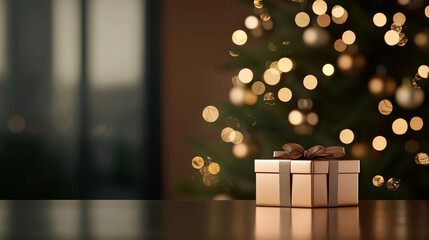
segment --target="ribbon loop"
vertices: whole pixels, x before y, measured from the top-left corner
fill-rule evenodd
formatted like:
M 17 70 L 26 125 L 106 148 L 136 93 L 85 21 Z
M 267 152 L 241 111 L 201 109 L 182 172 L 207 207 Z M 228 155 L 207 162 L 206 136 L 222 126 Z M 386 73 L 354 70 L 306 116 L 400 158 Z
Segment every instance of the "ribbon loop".
M 334 146 L 326 148 L 320 145 L 314 146 L 307 150 L 304 149 L 301 145 L 294 143 L 288 143 L 283 146 L 284 154 L 280 157 L 294 160 L 295 159 L 336 159 L 341 158 L 345 156 L 345 151 L 343 147 L 338 146 Z

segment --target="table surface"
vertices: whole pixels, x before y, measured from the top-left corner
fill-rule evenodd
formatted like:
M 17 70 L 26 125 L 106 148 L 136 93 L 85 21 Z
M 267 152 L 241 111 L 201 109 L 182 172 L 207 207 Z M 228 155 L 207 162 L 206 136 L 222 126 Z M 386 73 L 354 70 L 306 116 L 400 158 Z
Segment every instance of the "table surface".
M 429 201 L 423 200 L 372 200 L 360 201 L 359 207 L 325 208 L 308 209 L 304 208 L 255 207 L 255 201 L 155 201 L 133 200 L 53 200 L 46 201 L 0 201 L 0 239 L 279 239 L 429 239 Z

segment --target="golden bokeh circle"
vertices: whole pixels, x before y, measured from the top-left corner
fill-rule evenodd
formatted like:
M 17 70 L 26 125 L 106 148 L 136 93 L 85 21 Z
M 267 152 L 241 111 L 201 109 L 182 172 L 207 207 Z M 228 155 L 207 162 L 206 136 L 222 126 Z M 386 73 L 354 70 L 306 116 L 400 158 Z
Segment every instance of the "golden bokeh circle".
M 313 2 L 312 8 L 313 12 L 318 15 L 322 15 L 326 13 L 328 7 L 326 2 L 322 0 L 317 0 Z
M 283 87 L 285 88 L 281 88 L 278 92 L 278 97 L 280 101 L 285 102 L 289 102 L 291 100 L 292 96 L 292 92 L 289 88 Z
M 205 107 L 202 113 L 202 115 L 205 121 L 210 122 L 214 122 L 218 119 L 219 115 L 219 112 L 217 108 L 213 106 L 209 106 Z
M 344 52 L 347 48 L 347 44 L 345 43 L 344 42 L 342 39 L 337 39 L 334 43 L 334 49 L 338 52 Z
M 410 128 L 415 131 L 418 131 L 422 129 L 423 127 L 423 123 L 424 125 L 423 119 L 417 116 L 413 117 L 410 121 Z
M 421 65 L 420 67 L 419 65 L 418 71 L 418 75 L 422 77 L 423 78 L 428 78 L 429 76 L 429 67 L 426 65 Z
M 335 70 L 334 71 L 334 67 L 333 65 L 328 63 L 329 64 L 325 64 L 322 69 L 322 72 L 327 76 L 331 76 L 333 75 Z
M 385 42 L 390 46 L 394 46 L 394 45 L 398 44 L 399 40 L 400 40 L 400 36 L 399 36 L 398 32 L 397 32 L 393 30 L 390 30 L 386 32 L 384 38 Z
M 378 109 L 380 113 L 384 115 L 388 115 L 393 111 L 393 107 L 392 103 L 388 100 L 386 99 L 384 99 L 380 101 L 378 105 Z
M 239 144 L 243 141 L 244 137 L 242 133 L 239 131 L 234 131 L 234 132 L 230 134 L 230 141 L 235 144 Z
M 253 93 L 257 95 L 260 95 L 264 93 L 266 88 L 264 83 L 260 81 L 255 81 L 252 85 L 252 87 L 251 88 Z
M 224 142 L 231 142 L 231 135 L 234 134 L 235 136 L 235 130 L 229 127 L 224 128 L 221 132 L 221 137 Z
M 340 141 L 345 144 L 349 144 L 353 142 L 354 138 L 354 134 L 352 130 L 348 129 L 344 129 L 340 132 L 339 137 Z
M 387 141 L 385 137 L 381 136 L 378 136 L 373 139 L 372 144 L 373 148 L 378 151 L 381 151 L 385 149 L 387 145 Z
M 399 187 L 400 185 L 399 182 L 401 181 L 394 178 L 390 178 L 387 182 L 387 188 L 392 191 L 396 191 Z
M 246 143 L 241 143 L 233 146 L 232 151 L 233 155 L 237 158 L 242 159 L 246 157 L 249 153 L 249 148 Z
M 373 21 L 374 25 L 376 25 L 378 27 L 382 27 L 387 23 L 387 19 L 385 15 L 386 14 L 380 13 L 376 13 L 373 17 Z
M 244 21 L 246 28 L 251 29 L 249 30 L 256 29 L 259 25 L 259 21 L 257 17 L 252 15 L 251 15 L 247 17 L 246 16 L 245 23 Z
M 408 129 L 408 124 L 406 120 L 402 118 L 397 118 L 392 124 L 392 130 L 395 134 L 400 135 L 402 135 L 406 133 Z
M 428 19 L 429 17 L 429 4 L 428 6 L 426 6 L 425 11 L 425 15 Z
M 342 35 L 342 40 L 348 45 L 350 45 L 354 43 L 356 39 L 356 36 L 354 32 L 350 30 L 345 31 Z
M 313 112 L 311 112 L 307 114 L 307 122 L 311 125 L 313 126 L 317 125 L 317 124 L 319 120 L 317 113 Z
M 229 93 L 229 98 L 232 104 L 237 105 L 235 106 L 240 106 L 244 104 L 245 92 L 244 88 L 236 86 L 236 87 L 231 88 L 230 92 Z
M 255 8 L 261 9 L 263 6 L 262 0 L 254 0 L 254 4 Z
M 377 175 L 373 177 L 372 181 L 374 186 L 376 187 L 380 187 L 384 185 L 384 179 L 381 175 Z
M 303 82 L 304 87 L 309 90 L 312 90 L 316 88 L 318 83 L 317 78 L 313 75 L 308 75 L 304 77 Z
M 340 69 L 344 71 L 348 71 L 349 70 L 353 67 L 354 61 L 351 55 L 346 53 L 340 55 L 337 60 L 337 64 Z
M 402 13 L 400 12 L 396 12 L 398 13 L 394 14 L 393 18 L 393 22 L 398 25 L 401 26 L 403 26 L 405 24 L 406 20 L 406 16 Z
M 302 28 L 306 27 L 310 23 L 310 19 L 309 15 L 305 12 L 299 12 L 295 17 L 295 21 L 296 25 Z
M 335 5 L 332 9 L 331 11 L 332 17 L 339 18 L 340 18 L 344 15 L 346 11 L 343 7 L 339 5 Z
M 289 119 L 290 124 L 295 125 L 300 125 L 303 121 L 303 115 L 300 111 L 296 110 L 292 110 L 289 114 L 288 117 L 288 121 Z
M 232 40 L 234 44 L 239 45 L 243 45 L 247 42 L 247 38 L 248 38 L 246 33 L 242 30 L 236 30 L 232 35 Z
M 277 85 L 275 84 L 279 83 L 281 77 L 280 73 L 277 69 L 273 68 L 269 68 L 264 72 L 263 77 L 264 81 L 269 85 Z
M 321 15 L 317 17 L 317 22 L 320 27 L 328 27 L 330 25 L 331 21 L 331 19 L 329 15 L 325 14 Z
M 286 72 L 284 73 L 291 71 L 293 67 L 293 63 L 291 59 L 284 57 L 282 58 L 277 62 L 277 65 L 278 69 L 282 72 Z
M 340 17 L 338 18 L 334 16 L 332 16 L 332 21 L 337 24 L 343 24 L 347 21 L 348 17 L 348 13 L 344 8 L 344 14 Z
M 247 84 L 245 83 L 250 83 L 252 81 L 253 77 L 253 72 L 248 68 L 244 68 L 240 70 L 238 74 L 238 78 L 241 82 Z
M 415 158 L 415 162 L 420 165 L 423 165 L 428 166 L 429 164 L 429 157 L 427 153 L 420 152 L 422 153 L 418 153 Z
M 197 156 L 193 158 L 192 161 L 192 166 L 196 169 L 200 169 L 204 166 L 204 162 L 203 158 L 199 157 L 201 156 Z
M 220 167 L 218 163 L 216 163 L 212 162 L 208 167 L 208 170 L 210 174 L 215 175 L 219 173 L 220 171 Z

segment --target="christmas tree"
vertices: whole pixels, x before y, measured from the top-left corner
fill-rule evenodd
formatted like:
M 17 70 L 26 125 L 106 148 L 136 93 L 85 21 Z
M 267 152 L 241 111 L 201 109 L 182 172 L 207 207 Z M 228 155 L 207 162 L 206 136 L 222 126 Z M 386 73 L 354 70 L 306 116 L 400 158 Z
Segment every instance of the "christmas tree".
M 383 1 L 279 1 L 254 0 L 254 10 L 244 21 L 243 28 L 232 33 L 231 60 L 225 67 L 235 70 L 237 74 L 232 77 L 229 103 L 210 103 L 203 111 L 203 117 L 208 123 L 207 127 L 220 128 L 219 141 L 209 142 L 199 139 L 189 140 L 199 154 L 192 159 L 192 166 L 196 169 L 193 178 L 179 180 L 176 187 L 180 191 L 196 198 L 210 198 L 253 199 L 255 182 L 253 163 L 254 158 L 271 158 L 273 150 L 280 150 L 285 143 L 294 142 L 308 148 L 314 145 L 332 146 L 337 145 L 346 147 L 346 159 L 361 159 L 360 193 L 361 199 L 400 199 L 427 198 L 429 194 L 429 180 L 428 155 L 429 147 L 424 122 L 429 116 L 425 94 L 427 90 L 429 41 L 429 6 L 422 1 L 414 0 Z

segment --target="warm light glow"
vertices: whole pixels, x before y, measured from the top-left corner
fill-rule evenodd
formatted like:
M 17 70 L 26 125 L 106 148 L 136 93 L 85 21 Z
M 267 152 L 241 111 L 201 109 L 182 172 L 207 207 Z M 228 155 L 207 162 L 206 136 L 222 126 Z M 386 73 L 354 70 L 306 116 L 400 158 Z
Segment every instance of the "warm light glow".
M 398 2 L 399 4 L 404 6 L 410 3 L 410 0 L 398 0 Z
M 257 95 L 260 95 L 264 93 L 266 88 L 265 89 L 265 84 L 263 82 L 259 81 L 255 81 L 252 85 L 252 92 Z
M 8 127 L 9 131 L 16 133 L 23 131 L 26 125 L 26 121 L 24 117 L 20 115 L 12 115 L 8 120 Z
M 291 71 L 291 70 L 293 67 L 293 63 L 291 59 L 284 57 L 285 58 L 281 58 L 278 62 L 277 65 L 278 69 L 282 72 L 287 72 Z
M 372 94 L 377 95 L 381 94 L 383 92 L 384 84 L 382 80 L 378 77 L 374 77 L 369 81 L 368 86 L 369 89 Z
M 260 16 L 261 20 L 265 22 L 265 21 L 269 21 L 271 17 L 272 16 L 268 13 L 264 13 L 260 14 Z
M 326 13 L 327 9 L 327 5 L 325 1 L 321 0 L 318 0 L 314 1 L 314 2 L 312 6 L 313 12 L 318 15 L 322 15 Z
M 270 85 L 275 85 L 280 81 L 280 77 L 281 77 L 280 73 L 277 69 L 273 68 L 268 68 L 264 73 L 263 77 L 265 82 Z
M 245 20 L 245 26 L 249 29 L 256 29 L 259 25 L 259 21 L 257 17 L 252 15 L 253 16 L 248 16 Z
M 362 143 L 356 143 L 352 145 L 351 152 L 354 157 L 358 158 L 362 158 L 367 155 L 368 151 L 368 146 Z
M 417 116 L 413 117 L 410 121 L 410 128 L 414 130 L 414 131 L 418 131 L 422 129 L 423 127 L 423 119 Z
M 234 129 L 230 128 L 231 127 L 227 127 L 223 129 L 221 133 L 221 137 L 224 142 L 231 142 L 231 135 L 234 134 L 235 136 L 235 132 Z M 236 136 L 232 137 L 233 138 Z
M 220 171 L 220 167 L 218 163 L 216 163 L 212 162 L 208 167 L 208 170 L 210 174 L 215 175 L 219 173 Z
M 353 64 L 353 58 L 348 54 L 343 54 L 339 56 L 337 60 L 337 64 L 340 69 L 344 71 L 350 70 L 352 68 Z
M 392 46 L 397 45 L 400 39 L 400 37 L 398 33 L 399 32 L 397 32 L 393 30 L 388 30 L 390 31 L 387 31 L 384 37 L 385 42 L 389 45 Z
M 354 134 L 352 130 L 348 129 L 345 129 L 340 132 L 339 137 L 340 141 L 345 144 L 351 144 L 349 143 L 353 142 L 354 138 Z
M 429 164 L 429 157 L 427 153 L 418 153 L 415 158 L 415 162 L 418 164 L 428 166 Z
M 423 46 L 427 45 L 429 40 L 427 35 L 423 32 L 420 32 L 415 35 L 414 40 L 415 44 L 420 47 L 425 47 Z
M 401 26 L 403 26 L 405 24 L 406 20 L 406 18 L 404 14 L 400 12 L 396 13 L 393 17 L 393 22 L 398 25 Z
M 426 6 L 425 11 L 425 15 L 428 19 L 429 17 L 429 4 L 428 6 Z
M 250 106 L 256 104 L 256 103 L 258 99 L 257 95 L 256 95 L 250 90 L 246 89 L 245 91 L 244 100 L 245 104 Z
M 372 181 L 374 186 L 376 187 L 380 187 L 383 186 L 384 182 L 384 178 L 380 175 L 375 175 L 377 176 L 374 176 Z
M 289 113 L 288 117 L 288 121 L 289 119 L 290 124 L 294 125 L 298 125 L 302 123 L 303 121 L 303 116 L 301 112 L 297 110 L 293 110 Z
M 210 122 L 214 122 L 218 119 L 219 115 L 219 112 L 217 108 L 213 106 L 208 106 L 203 110 L 202 115 L 205 121 Z
M 244 158 L 248 155 L 249 151 L 249 150 L 248 146 L 244 143 L 240 143 L 233 146 L 232 150 L 233 154 L 236 158 L 240 158 L 240 159 Z
M 342 52 L 346 50 L 347 46 L 342 39 L 337 39 L 334 43 L 334 49 L 338 52 Z
M 333 75 L 334 71 L 334 66 L 331 64 L 325 64 L 322 69 L 323 73 L 327 76 L 329 76 Z
M 244 137 L 242 133 L 238 131 L 234 131 L 234 132 L 230 134 L 230 141 L 235 144 L 239 144 L 243 141 Z
M 385 15 L 382 13 L 376 13 L 373 17 L 373 23 L 378 27 L 382 27 L 387 23 L 387 19 Z
M 354 32 L 350 30 L 348 30 L 344 32 L 342 36 L 342 40 L 348 45 L 350 45 L 354 43 L 356 39 L 356 36 Z
M 408 128 L 408 125 L 406 120 L 401 118 L 397 118 L 392 124 L 392 129 L 394 133 L 398 135 L 402 135 L 405 134 Z
M 289 102 L 291 100 L 292 96 L 292 92 L 289 88 L 283 87 L 285 88 L 281 88 L 278 93 L 278 97 L 280 101 L 285 102 Z
M 230 90 L 229 94 L 229 98 L 232 104 L 239 106 L 243 105 L 244 101 L 245 91 L 242 87 L 234 87 Z
M 317 125 L 319 118 L 318 120 L 318 115 L 314 112 L 310 112 L 307 116 L 307 121 L 310 125 L 314 126 Z
M 235 43 L 237 45 L 244 45 L 247 41 L 247 34 L 242 30 L 236 30 L 232 35 L 232 39 L 233 43 Z
M 255 8 L 261 9 L 263 6 L 262 0 L 254 0 L 254 4 Z
M 429 76 L 429 67 L 426 65 L 421 65 L 418 69 L 418 75 L 422 77 L 423 78 L 428 78 Z
M 253 73 L 250 69 L 246 68 L 244 68 L 240 70 L 238 75 L 238 79 L 242 82 L 246 84 L 246 83 L 250 83 L 252 81 L 253 77 Z
M 201 169 L 204 165 L 204 160 L 199 156 L 197 156 L 193 158 L 192 161 L 192 166 L 196 169 Z
M 387 145 L 387 141 L 385 137 L 381 136 L 378 136 L 374 138 L 372 144 L 373 148 L 378 151 L 381 151 L 385 149 Z
M 320 27 L 328 27 L 330 25 L 331 19 L 328 14 L 324 14 L 317 17 L 317 22 Z
M 295 21 L 296 25 L 303 28 L 307 26 L 308 26 L 309 22 L 310 24 L 310 19 L 309 15 L 305 12 L 299 12 L 295 17 Z
M 340 18 L 345 14 L 345 10 L 342 6 L 338 5 L 337 5 L 333 7 L 332 10 L 332 16 L 336 18 Z
M 318 83 L 317 78 L 313 75 L 306 75 L 308 76 L 304 77 L 303 82 L 304 87 L 308 89 L 308 90 L 312 90 L 316 88 Z
M 380 101 L 378 107 L 379 112 L 384 115 L 388 115 L 393 111 L 393 107 L 392 103 L 388 100 L 386 99 L 384 99 Z

